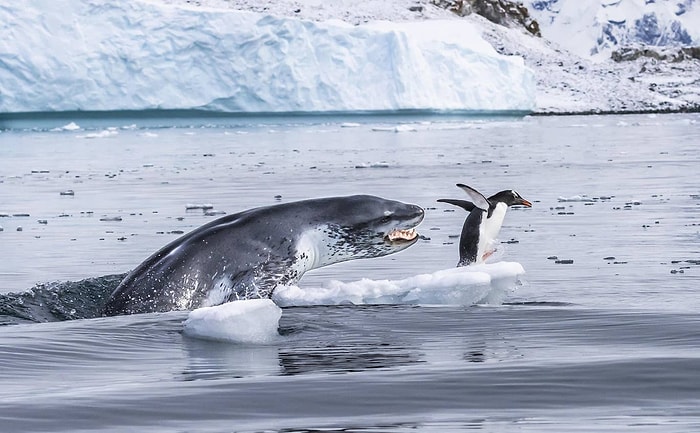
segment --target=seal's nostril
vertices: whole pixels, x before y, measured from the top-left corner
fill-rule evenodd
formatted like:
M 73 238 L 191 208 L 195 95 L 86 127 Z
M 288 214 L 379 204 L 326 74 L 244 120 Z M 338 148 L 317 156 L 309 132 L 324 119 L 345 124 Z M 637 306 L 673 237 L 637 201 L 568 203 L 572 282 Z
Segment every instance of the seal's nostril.
M 413 212 L 418 216 L 424 216 L 425 212 L 424 209 L 419 206 L 415 205 L 412 205 Z

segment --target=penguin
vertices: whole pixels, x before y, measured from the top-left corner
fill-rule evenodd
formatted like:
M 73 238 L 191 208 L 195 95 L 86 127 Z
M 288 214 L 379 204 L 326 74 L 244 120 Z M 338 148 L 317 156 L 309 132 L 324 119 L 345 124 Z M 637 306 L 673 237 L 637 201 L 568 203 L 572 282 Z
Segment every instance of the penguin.
M 483 262 L 496 251 L 495 240 L 499 233 L 508 207 L 516 205 L 520 205 L 531 208 L 533 203 L 521 197 L 515 190 L 503 190 L 487 198 L 473 188 L 460 183 L 456 185 L 465 192 L 472 201 L 453 199 L 438 199 L 437 201 L 454 205 L 462 208 L 469 212 L 462 229 L 459 247 L 460 259 L 457 266 L 460 267 Z

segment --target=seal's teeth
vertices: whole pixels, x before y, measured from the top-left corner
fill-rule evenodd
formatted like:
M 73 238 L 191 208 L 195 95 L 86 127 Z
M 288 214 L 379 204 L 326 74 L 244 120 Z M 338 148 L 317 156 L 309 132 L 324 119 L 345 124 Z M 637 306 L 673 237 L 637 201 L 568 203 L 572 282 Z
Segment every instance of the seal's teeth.
M 413 240 L 417 235 L 416 229 L 412 228 L 413 229 L 401 230 L 395 229 L 390 232 L 387 236 L 390 241 L 401 240 Z

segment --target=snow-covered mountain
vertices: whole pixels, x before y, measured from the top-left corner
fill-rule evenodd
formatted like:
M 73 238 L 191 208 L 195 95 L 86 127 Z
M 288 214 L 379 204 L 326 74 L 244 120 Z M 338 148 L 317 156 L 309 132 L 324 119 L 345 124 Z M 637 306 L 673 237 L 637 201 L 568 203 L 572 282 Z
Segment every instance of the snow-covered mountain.
M 681 46 L 700 45 L 700 2 L 695 0 L 528 0 L 527 4 L 531 13 L 538 21 L 543 37 L 553 41 L 570 51 L 584 57 L 592 56 L 598 60 L 609 58 L 612 50 L 629 45 L 658 46 Z

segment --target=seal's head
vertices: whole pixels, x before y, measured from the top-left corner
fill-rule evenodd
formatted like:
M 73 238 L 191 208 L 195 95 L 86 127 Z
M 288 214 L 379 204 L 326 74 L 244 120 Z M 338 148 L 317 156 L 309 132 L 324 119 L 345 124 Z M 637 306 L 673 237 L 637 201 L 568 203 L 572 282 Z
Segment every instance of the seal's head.
M 323 204 L 327 213 L 333 215 L 332 219 L 325 216 L 314 231 L 306 236 L 301 243 L 314 246 L 315 267 L 358 258 L 367 258 L 383 256 L 403 250 L 414 244 L 418 239 L 416 228 L 424 218 L 424 210 L 419 206 L 367 195 L 359 195 L 333 199 Z M 308 242 L 309 238 L 313 238 L 313 242 Z

